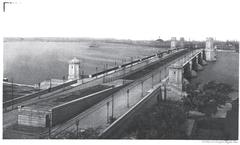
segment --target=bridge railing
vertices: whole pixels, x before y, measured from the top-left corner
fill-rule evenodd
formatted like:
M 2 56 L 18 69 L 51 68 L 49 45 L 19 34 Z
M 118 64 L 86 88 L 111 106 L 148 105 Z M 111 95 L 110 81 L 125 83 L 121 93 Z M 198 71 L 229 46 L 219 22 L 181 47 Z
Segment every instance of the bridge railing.
M 160 91 L 161 91 L 160 88 L 162 86 L 159 86 L 150 93 L 145 96 L 137 103 L 133 106 L 126 112 L 115 121 L 99 134 L 99 138 L 101 139 L 105 139 L 118 138 L 124 130 L 126 127 L 130 122 L 133 117 L 136 116 L 137 112 L 140 112 L 141 109 L 146 107 L 147 105 L 148 107 L 147 103 L 156 104 L 158 99 L 156 98 L 161 96 L 158 96 Z

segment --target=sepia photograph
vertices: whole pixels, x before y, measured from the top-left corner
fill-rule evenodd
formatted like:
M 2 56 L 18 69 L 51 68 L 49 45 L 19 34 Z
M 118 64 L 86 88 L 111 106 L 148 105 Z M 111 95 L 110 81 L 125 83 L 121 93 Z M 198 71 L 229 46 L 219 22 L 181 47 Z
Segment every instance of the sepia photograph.
M 238 128 L 239 116 L 239 32 L 240 21 L 237 20 L 239 9 L 237 0 L 148 0 L 90 0 L 70 1 L 7 0 L 2 2 L 3 25 L 2 42 L 2 98 L 2 140 L 72 140 L 79 141 L 87 139 L 94 140 L 97 145 L 99 140 L 138 140 L 177 141 L 193 141 L 238 142 L 239 136 Z

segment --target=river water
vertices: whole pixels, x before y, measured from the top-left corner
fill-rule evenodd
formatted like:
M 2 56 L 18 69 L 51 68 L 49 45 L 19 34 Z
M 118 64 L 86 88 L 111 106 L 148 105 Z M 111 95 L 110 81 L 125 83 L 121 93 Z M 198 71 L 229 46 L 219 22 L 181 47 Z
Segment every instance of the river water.
M 193 79 L 192 82 L 194 83 L 198 82 L 202 83 L 206 83 L 210 81 L 216 81 L 229 84 L 235 89 L 238 90 L 239 82 L 239 53 L 233 52 L 217 52 L 217 61 L 215 62 L 208 62 L 208 65 L 204 66 L 204 70 L 199 72 L 198 73 L 197 78 Z
M 68 73 L 68 61 L 75 57 L 75 56 L 79 58 L 81 62 L 80 67 L 81 71 L 84 71 L 84 74 L 91 74 L 96 72 L 96 67 L 98 67 L 98 72 L 103 70 L 104 64 L 108 64 L 108 68 L 115 66 L 116 61 L 117 65 L 122 64 L 123 59 L 127 61 L 131 61 L 131 56 L 134 59 L 145 56 L 153 54 L 157 50 L 155 48 L 137 45 L 133 45 L 117 43 L 113 43 L 98 41 L 94 42 L 94 47 L 91 47 L 93 41 L 89 40 L 90 41 L 67 42 L 27 41 L 8 41 L 4 42 L 3 58 L 4 70 L 4 77 L 13 78 L 14 83 L 35 84 L 47 79 L 52 78 L 62 79 L 64 75 L 66 77 Z

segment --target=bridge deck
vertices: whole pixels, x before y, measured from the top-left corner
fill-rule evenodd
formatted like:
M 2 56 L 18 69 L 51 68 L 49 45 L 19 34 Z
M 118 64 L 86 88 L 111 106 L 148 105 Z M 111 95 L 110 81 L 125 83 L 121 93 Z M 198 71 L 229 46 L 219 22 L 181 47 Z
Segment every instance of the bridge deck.
M 182 68 L 183 67 L 190 61 L 200 53 L 201 53 L 202 50 L 195 50 L 193 51 L 189 54 L 186 55 L 173 64 L 172 63 L 171 67 L 178 68 Z
M 163 66 L 170 61 L 175 59 L 187 53 L 187 51 L 182 51 L 182 52 L 174 54 L 169 57 L 167 57 L 167 58 L 160 61 L 158 61 L 158 62 L 143 69 L 132 74 L 128 76 L 124 77 L 124 79 L 132 80 L 136 80 L 144 76 L 149 73 L 150 73 L 156 69 L 162 66 Z

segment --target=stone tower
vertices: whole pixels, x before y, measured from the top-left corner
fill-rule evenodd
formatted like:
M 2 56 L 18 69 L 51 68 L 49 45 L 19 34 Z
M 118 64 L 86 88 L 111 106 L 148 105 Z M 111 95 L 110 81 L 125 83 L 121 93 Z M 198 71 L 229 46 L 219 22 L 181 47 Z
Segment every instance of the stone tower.
M 177 42 L 176 37 L 172 37 L 171 40 L 171 47 L 169 48 L 174 49 L 175 49 L 177 45 Z
M 68 76 L 68 80 L 80 79 L 80 60 L 75 57 L 73 59 L 69 61 L 69 67 Z
M 208 39 L 207 37 L 205 50 L 206 56 L 206 60 L 209 61 L 216 61 L 216 50 L 213 45 L 214 41 L 213 43 L 213 38 L 209 37 Z

